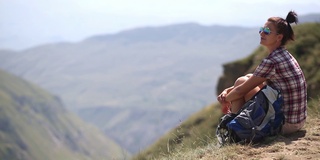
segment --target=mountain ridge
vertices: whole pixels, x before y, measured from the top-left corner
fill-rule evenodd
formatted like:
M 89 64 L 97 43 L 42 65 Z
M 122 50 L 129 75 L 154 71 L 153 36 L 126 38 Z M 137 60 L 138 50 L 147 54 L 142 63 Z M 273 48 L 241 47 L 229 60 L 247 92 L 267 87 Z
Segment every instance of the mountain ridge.
M 107 138 L 103 133 L 96 128 L 83 122 L 80 118 L 69 112 L 63 105 L 61 101 L 58 97 L 49 94 L 40 88 L 24 80 L 0 70 L 0 142 L 0 159 L 13 159 L 36 160 L 49 159 L 47 160 L 62 159 L 80 159 L 103 159 L 120 158 L 125 157 L 127 153 L 112 140 Z
M 177 39 L 180 41 L 184 40 L 193 39 L 191 40 L 203 39 L 203 37 L 207 37 L 214 32 L 220 33 L 222 32 L 226 32 L 230 35 L 226 35 L 219 37 L 222 38 L 236 33 L 239 31 L 245 31 L 249 29 L 248 27 L 230 26 L 215 25 L 211 26 L 205 26 L 195 23 L 183 23 L 181 24 L 175 24 L 166 26 L 158 27 L 145 27 L 137 28 L 120 32 L 116 34 L 109 34 L 97 36 L 93 36 L 86 39 L 83 41 L 109 41 L 117 39 L 121 39 L 128 43 L 139 42 L 143 41 L 152 42 L 157 42 L 169 40 L 173 38 Z M 191 34 L 189 33 L 195 31 Z

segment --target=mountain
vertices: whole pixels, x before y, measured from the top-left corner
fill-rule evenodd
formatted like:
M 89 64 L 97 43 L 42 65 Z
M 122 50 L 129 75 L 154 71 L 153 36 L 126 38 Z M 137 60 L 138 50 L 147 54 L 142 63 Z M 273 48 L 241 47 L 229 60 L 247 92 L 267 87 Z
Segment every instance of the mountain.
M 316 23 L 320 23 L 320 14 L 318 13 L 313 13 L 315 14 L 310 14 L 302 16 L 299 18 L 299 23 L 313 23 L 311 22 Z
M 173 157 L 178 157 L 177 159 L 191 159 L 190 157 L 178 156 L 181 155 L 188 155 L 188 152 L 195 151 L 196 149 L 210 147 L 217 149 L 216 145 L 215 130 L 220 118 L 222 114 L 220 105 L 217 103 L 213 103 L 193 114 L 174 128 L 169 131 L 157 140 L 154 144 L 142 151 L 133 158 L 139 160 L 148 159 L 162 159 L 160 157 L 165 157 L 163 159 L 176 159 Z M 320 61 L 318 57 L 320 56 L 320 23 L 307 23 L 299 25 L 293 27 L 296 38 L 294 42 L 289 43 L 286 47 L 298 61 L 306 77 L 308 88 L 308 115 L 319 122 L 320 116 L 319 98 L 320 80 L 320 73 L 318 69 L 320 66 Z M 223 64 L 223 72 L 220 76 L 217 88 L 217 93 L 221 92 L 224 87 L 230 87 L 237 78 L 247 73 L 252 72 L 261 61 L 268 53 L 265 47 L 260 46 L 251 54 L 246 57 L 227 63 Z M 198 153 L 199 157 L 193 159 L 201 159 L 202 155 L 213 152 L 216 153 L 216 151 L 211 151 L 210 148 L 206 152 Z M 313 134 L 316 132 L 313 132 L 308 135 L 317 135 L 313 138 L 320 139 L 319 134 Z M 318 147 L 314 153 L 319 153 L 319 149 Z M 311 126 L 319 126 L 314 124 L 310 123 Z M 290 147 L 298 147 L 294 142 L 295 145 Z M 309 123 L 309 117 L 306 122 Z M 237 156 L 229 159 L 235 159 Z M 313 129 L 319 129 L 317 127 Z M 311 142 L 314 139 L 310 139 Z M 305 142 L 300 142 L 305 144 Z M 217 156 L 219 155 L 211 154 Z M 226 157 L 221 158 L 225 159 Z
M 259 37 L 257 28 L 248 28 L 233 26 L 221 26 L 217 25 L 205 26 L 194 23 L 187 23 L 156 27 L 142 27 L 124 31 L 114 34 L 99 35 L 90 37 L 78 43 L 56 43 L 39 46 L 18 52 L 5 50 L 0 51 L 0 68 L 33 82 L 60 97 L 69 109 L 81 116 L 81 118 L 96 125 L 123 147 L 133 153 L 138 152 L 154 142 L 157 138 L 177 125 L 191 114 L 215 101 L 215 88 L 222 70 L 222 64 L 247 56 L 259 45 Z
M 149 145 L 159 137 L 195 111 L 212 102 L 217 76 L 221 71 L 221 64 L 231 57 L 236 58 L 250 53 L 257 44 L 257 31 L 250 28 L 214 26 L 203 26 L 192 23 L 167 26 L 139 28 L 118 33 L 113 35 L 95 36 L 78 43 L 60 43 L 44 45 L 18 52 L 4 50 L 0 52 L 0 68 L 22 77 L 42 87 L 61 98 L 70 109 L 86 120 L 95 124 L 125 148 L 135 153 Z M 247 37 L 248 41 L 242 41 L 242 36 Z
M 65 109 L 60 99 L 48 93 L 42 89 L 24 80 L 0 70 L 0 155 L 0 159 L 5 160 L 13 159 L 34 160 L 54 160 L 58 159 L 79 160 L 95 159 L 99 160 L 106 159 L 119 159 L 127 156 L 123 149 L 112 140 L 108 138 L 97 128 L 84 122 L 79 118 Z

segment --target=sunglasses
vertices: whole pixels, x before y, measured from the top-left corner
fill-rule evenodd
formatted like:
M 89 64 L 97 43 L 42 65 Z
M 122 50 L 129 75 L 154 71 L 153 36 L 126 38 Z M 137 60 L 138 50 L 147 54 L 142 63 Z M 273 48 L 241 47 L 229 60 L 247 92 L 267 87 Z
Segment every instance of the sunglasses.
M 272 33 L 270 29 L 271 28 L 265 27 L 260 27 L 259 34 L 263 33 L 262 32 L 267 35 L 271 34 Z

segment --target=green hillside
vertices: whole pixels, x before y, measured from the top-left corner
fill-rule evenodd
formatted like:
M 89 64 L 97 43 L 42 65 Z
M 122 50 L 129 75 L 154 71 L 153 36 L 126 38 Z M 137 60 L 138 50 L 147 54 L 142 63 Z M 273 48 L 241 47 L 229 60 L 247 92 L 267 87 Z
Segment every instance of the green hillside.
M 83 122 L 76 116 L 66 110 L 58 97 L 52 96 L 40 88 L 12 75 L 0 70 L 0 158 L 2 160 L 78 160 L 95 159 L 99 160 L 108 159 L 123 159 L 127 154 L 118 145 L 108 138 L 98 129 Z
M 192 150 L 210 145 L 213 146 L 216 144 L 215 133 L 215 129 L 219 119 L 222 115 L 219 104 L 215 104 L 206 107 L 193 115 L 185 121 L 162 137 L 150 147 L 136 155 L 134 159 L 159 159 L 159 157 L 170 157 L 170 155 L 182 155 L 187 154 Z M 302 24 L 294 27 L 296 39 L 293 43 L 288 44 L 287 49 L 296 57 L 305 73 L 308 85 L 308 98 L 309 96 L 308 107 L 309 113 L 319 113 L 317 114 L 308 114 L 319 119 L 320 114 L 319 101 L 319 95 L 318 91 L 320 88 L 320 73 L 318 70 L 320 66 L 320 23 L 309 23 L 307 24 Z M 224 65 L 224 74 L 220 77 L 216 92 L 220 93 L 222 89 L 233 84 L 234 80 L 238 77 L 254 70 L 261 60 L 268 52 L 262 47 L 258 47 L 251 55 L 243 59 L 234 62 L 228 63 Z

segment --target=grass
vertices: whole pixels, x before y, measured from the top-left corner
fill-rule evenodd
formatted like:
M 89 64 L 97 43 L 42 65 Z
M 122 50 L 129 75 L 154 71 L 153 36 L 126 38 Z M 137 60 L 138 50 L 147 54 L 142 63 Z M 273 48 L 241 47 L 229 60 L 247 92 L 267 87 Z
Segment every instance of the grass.
M 210 139 L 205 146 L 199 146 L 195 148 L 186 148 L 183 150 L 175 150 L 168 154 L 162 154 L 162 156 L 158 158 L 154 158 L 152 159 L 167 160 L 196 160 L 200 159 L 205 160 L 210 160 L 214 159 L 220 160 L 243 159 L 257 160 L 264 159 L 274 159 L 278 160 L 297 159 L 319 159 L 320 155 L 320 115 L 317 107 L 309 108 L 310 115 L 307 119 L 307 121 L 305 125 L 301 131 L 285 136 L 280 135 L 268 138 L 260 144 L 250 144 L 244 145 L 236 144 L 232 144 L 221 147 L 218 146 L 216 139 Z

